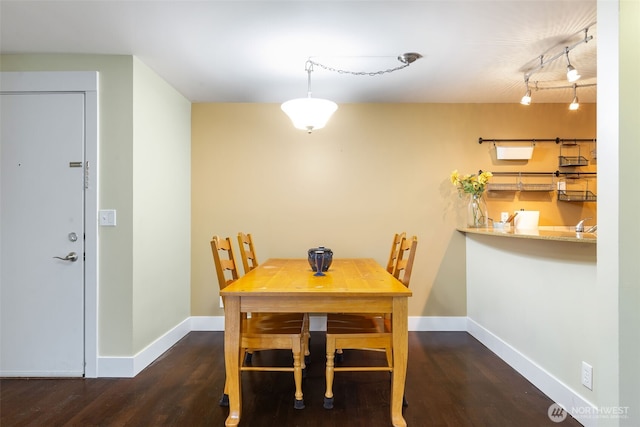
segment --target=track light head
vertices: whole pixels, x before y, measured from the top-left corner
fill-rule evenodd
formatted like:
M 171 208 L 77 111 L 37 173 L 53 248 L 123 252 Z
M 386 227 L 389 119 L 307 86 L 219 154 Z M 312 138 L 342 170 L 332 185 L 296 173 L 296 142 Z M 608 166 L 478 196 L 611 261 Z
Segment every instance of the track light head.
M 566 74 L 568 82 L 572 83 L 580 79 L 580 75 L 576 69 L 571 64 L 569 58 L 569 47 L 565 48 L 565 52 L 567 63 L 567 74 Z
M 567 80 L 570 82 L 574 82 L 580 79 L 581 75 L 577 73 L 579 72 L 571 65 L 567 65 Z
M 579 109 L 579 102 L 577 97 L 574 97 L 573 101 L 572 102 L 569 107 L 569 111 L 570 110 L 574 111 Z
M 531 101 L 531 91 L 529 87 L 529 79 L 525 77 L 526 92 L 524 96 L 521 99 L 520 103 L 523 105 L 530 105 Z
M 575 83 L 573 86 L 574 92 L 574 96 L 572 101 L 570 105 L 569 106 L 569 110 L 574 111 L 579 109 L 579 103 L 577 95 L 577 86 Z

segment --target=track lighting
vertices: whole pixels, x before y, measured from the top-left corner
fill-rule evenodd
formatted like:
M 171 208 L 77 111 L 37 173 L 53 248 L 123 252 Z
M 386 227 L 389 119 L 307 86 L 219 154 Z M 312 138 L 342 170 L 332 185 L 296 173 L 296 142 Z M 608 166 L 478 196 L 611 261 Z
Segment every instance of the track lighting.
M 565 52 L 567 63 L 567 74 L 566 72 L 567 80 L 571 83 L 572 83 L 580 79 L 580 75 L 576 69 L 571 65 L 569 58 L 569 48 L 567 47 L 565 48 Z
M 594 86 L 597 84 L 589 82 L 585 84 L 577 85 L 575 82 L 579 80 L 581 76 L 576 69 L 570 62 L 569 53 L 571 51 L 583 43 L 587 43 L 593 39 L 593 35 L 588 35 L 588 29 L 596 23 L 594 22 L 579 32 L 584 32 L 584 37 L 572 45 L 566 47 L 552 56 L 546 56 L 548 51 L 538 56 L 538 64 L 534 66 L 524 73 L 524 78 L 526 89 L 525 95 L 521 99 L 520 103 L 524 105 L 531 105 L 531 89 L 529 83 L 531 77 L 546 67 L 550 64 L 564 56 L 567 62 L 566 73 L 566 78 L 571 85 L 563 84 L 558 80 L 531 81 L 534 85 L 534 90 L 561 89 L 574 89 L 574 99 L 570 107 L 571 110 L 576 110 L 579 106 L 576 91 L 577 87 L 583 87 Z
M 579 103 L 577 95 L 577 85 L 575 84 L 574 83 L 573 88 L 574 96 L 572 101 L 570 105 L 569 106 L 569 110 L 577 110 L 579 107 Z

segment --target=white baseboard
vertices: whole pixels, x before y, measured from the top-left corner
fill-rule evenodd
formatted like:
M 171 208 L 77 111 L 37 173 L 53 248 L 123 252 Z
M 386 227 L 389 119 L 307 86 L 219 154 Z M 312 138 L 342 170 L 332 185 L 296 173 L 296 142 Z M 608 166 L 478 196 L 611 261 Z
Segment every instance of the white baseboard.
M 224 331 L 224 316 L 194 316 L 186 319 L 135 355 L 131 356 L 99 356 L 97 377 L 131 378 L 135 376 L 186 335 L 189 331 Z M 466 331 L 466 317 L 423 317 L 415 316 L 409 318 L 409 331 Z M 326 316 L 318 314 L 310 316 L 310 330 L 315 331 L 322 331 L 326 330 L 325 320 Z
M 507 343 L 471 319 L 467 317 L 467 332 L 479 341 L 534 385 L 552 400 L 570 413 L 578 421 L 586 427 L 596 427 L 597 419 L 588 415 L 596 413 L 597 408 L 555 377 Z M 572 408 L 589 408 L 586 412 L 586 417 L 572 410 Z
M 135 355 L 127 357 L 120 357 L 98 356 L 98 362 L 97 377 L 131 378 L 135 376 L 191 331 L 191 318 L 187 318 Z
M 191 316 L 191 331 L 224 331 L 224 316 Z
M 409 331 L 467 331 L 467 317 L 460 316 L 454 317 L 440 316 L 442 317 L 432 316 L 409 316 L 408 325 Z
M 464 317 L 428 317 L 414 316 L 409 318 L 409 331 L 462 331 L 467 332 L 478 340 L 533 384 L 551 399 L 570 412 L 572 408 L 592 408 L 592 412 L 598 410 L 593 405 L 517 350 L 471 319 Z M 135 355 L 130 357 L 110 357 L 106 356 L 98 358 L 98 377 L 109 377 L 130 378 L 135 376 L 191 331 L 224 331 L 224 316 L 195 316 L 186 319 Z M 310 315 L 310 330 L 321 331 L 325 330 L 325 315 Z M 586 427 L 596 427 L 598 419 L 591 417 L 583 417 L 575 413 L 575 418 Z

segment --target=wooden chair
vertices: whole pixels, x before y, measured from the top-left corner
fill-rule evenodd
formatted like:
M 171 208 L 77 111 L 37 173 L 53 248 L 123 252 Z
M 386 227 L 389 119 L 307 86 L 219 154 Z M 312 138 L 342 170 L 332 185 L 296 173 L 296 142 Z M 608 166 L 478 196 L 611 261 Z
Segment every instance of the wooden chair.
M 402 232 L 394 235 L 394 237 L 391 247 L 390 255 L 388 261 L 386 269 L 391 274 L 393 274 L 395 269 L 397 259 L 402 241 L 402 239 L 406 238 L 406 232 Z
M 407 287 L 409 287 L 409 285 L 417 247 L 417 237 L 414 236 L 410 239 L 403 238 L 397 260 L 393 275 Z
M 308 331 L 308 317 L 301 314 L 297 319 L 292 319 L 288 313 L 282 322 L 274 315 L 264 317 L 249 317 L 243 314 L 240 336 L 240 343 L 239 362 L 241 371 L 279 371 L 294 372 L 295 392 L 294 409 L 303 409 L 304 405 L 302 389 L 302 380 L 304 365 L 303 357 L 305 344 L 305 330 Z M 212 236 L 211 245 L 219 285 L 221 290 L 239 278 L 236 262 L 230 238 L 221 238 L 217 236 Z M 293 367 L 253 366 L 248 364 L 245 360 L 245 354 L 248 349 L 288 349 L 292 351 Z M 228 406 L 228 386 L 226 382 L 223 395 L 219 402 L 221 406 Z
M 394 234 L 386 269 L 392 276 L 396 267 L 398 257 L 403 239 L 406 239 L 406 232 L 403 232 Z M 371 317 L 368 315 L 346 313 L 344 314 L 336 314 L 332 315 L 332 321 L 335 322 L 344 321 L 349 322 L 361 320 L 362 317 Z M 337 348 L 337 357 L 336 361 L 341 361 L 343 352 L 341 348 Z
M 252 270 L 258 266 L 258 261 L 255 253 L 255 249 L 252 238 L 251 234 L 246 234 L 242 232 L 238 232 L 238 243 L 240 248 L 242 261 L 245 274 Z
M 333 392 L 334 371 L 384 371 L 393 372 L 392 323 L 393 319 L 389 316 L 371 315 L 346 316 L 341 314 L 330 314 L 327 317 L 326 348 L 326 389 L 324 399 L 324 408 L 329 409 L 333 408 L 334 397 Z M 335 367 L 335 357 L 336 349 L 348 349 L 384 351 L 386 355 L 386 366 L 359 366 Z M 409 286 L 417 245 L 417 236 L 408 239 L 403 236 L 399 249 L 393 275 L 405 285 Z
M 252 237 L 252 235 L 239 232 L 237 237 L 240 250 L 243 267 L 245 274 L 254 269 L 258 266 L 258 262 Z M 296 313 L 287 313 L 289 314 L 279 313 L 275 314 L 271 313 L 256 313 L 252 317 L 260 317 L 264 320 L 274 320 L 279 322 L 290 321 L 297 321 L 301 315 Z M 304 349 L 305 363 L 310 361 L 309 343 L 310 337 L 308 313 L 304 313 L 307 328 L 305 330 L 305 345 Z M 245 357 L 245 361 L 251 361 L 253 350 L 247 349 Z

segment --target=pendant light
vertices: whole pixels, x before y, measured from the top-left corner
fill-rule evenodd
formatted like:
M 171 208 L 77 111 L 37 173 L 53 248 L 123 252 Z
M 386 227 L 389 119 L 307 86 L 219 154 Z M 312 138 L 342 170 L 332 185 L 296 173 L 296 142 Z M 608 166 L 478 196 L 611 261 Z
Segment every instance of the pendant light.
M 305 64 L 305 70 L 308 74 L 308 96 L 305 98 L 299 98 L 287 101 L 281 105 L 281 109 L 287 114 L 296 128 L 312 133 L 313 130 L 323 128 L 338 107 L 336 103 L 329 100 L 311 97 L 311 73 L 313 70 L 313 62 L 309 60 Z
M 315 98 L 311 98 L 311 74 L 314 64 L 326 70 L 344 74 L 375 76 L 393 72 L 407 67 L 418 59 L 423 57 L 420 53 L 410 52 L 399 55 L 395 58 L 403 64 L 393 68 L 383 70 L 370 72 L 352 71 L 335 68 L 315 62 L 308 58 L 305 64 L 305 70 L 308 74 L 308 96 L 304 98 L 293 99 L 282 104 L 281 108 L 289 117 L 292 120 L 294 127 L 312 133 L 313 130 L 323 128 L 338 107 L 336 103 L 330 100 Z

